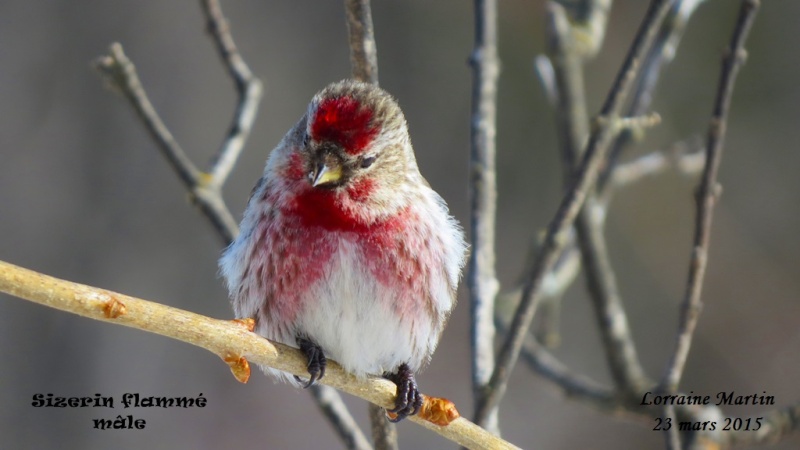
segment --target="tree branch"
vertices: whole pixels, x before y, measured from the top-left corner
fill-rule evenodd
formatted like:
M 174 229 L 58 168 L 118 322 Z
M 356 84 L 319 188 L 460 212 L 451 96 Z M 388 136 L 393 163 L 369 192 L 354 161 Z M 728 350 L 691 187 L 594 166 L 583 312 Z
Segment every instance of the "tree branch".
M 556 110 L 565 183 L 571 179 L 574 162 L 588 132 L 582 69 L 584 61 L 595 54 L 601 43 L 590 42 L 594 39 L 602 40 L 604 33 L 598 27 L 604 24 L 610 3 L 599 0 L 586 0 L 578 2 L 562 2 L 557 0 L 548 4 L 547 36 L 549 57 L 541 55 L 536 58 L 536 69 L 549 100 Z M 699 152 L 688 153 L 686 143 L 678 143 L 665 152 L 654 152 L 629 163 L 619 165 L 617 155 L 632 138 L 641 136 L 645 127 L 657 122 L 658 118 L 642 116 L 648 109 L 662 66 L 672 58 L 690 16 L 703 0 L 677 1 L 668 14 L 643 65 L 642 75 L 638 78 L 626 116 L 617 122 L 627 122 L 614 142 L 606 165 L 599 178 L 600 194 L 588 197 L 584 209 L 598 212 L 592 217 L 599 229 L 591 239 L 582 238 L 590 257 L 595 254 L 603 257 L 598 260 L 609 262 L 607 257 L 599 253 L 594 242 L 604 238 L 602 231 L 605 220 L 605 212 L 614 188 L 619 188 L 674 167 L 682 173 L 693 174 L 701 170 L 704 156 Z M 599 265 L 587 265 L 591 290 L 595 300 L 604 298 L 603 292 L 616 292 L 613 273 L 598 271 Z M 615 339 L 607 339 L 606 342 L 618 342 L 617 351 L 612 348 L 607 352 L 613 370 L 614 361 L 625 361 L 613 355 L 625 355 L 625 347 L 632 351 L 632 344 L 625 344 L 624 335 L 630 335 L 626 330 Z M 622 364 L 616 364 L 617 380 L 639 378 Z M 596 24 L 589 28 L 585 22 L 593 20 Z M 597 314 L 610 315 L 602 307 Z M 547 307 L 557 311 L 558 302 Z M 594 301 L 595 305 L 601 306 L 607 302 Z M 597 30 L 592 33 L 584 32 L 587 28 Z M 551 333 L 550 340 L 559 337 Z M 565 8 L 572 12 L 568 18 Z M 580 216 L 577 221 L 587 222 Z
M 573 37 L 571 24 L 564 7 L 559 3 L 552 1 L 547 4 L 546 30 L 548 54 L 553 67 L 553 93 L 557 127 L 561 152 L 564 186 L 568 188 L 584 142 L 589 133 L 582 65 L 583 57 L 577 49 L 578 45 Z
M 750 423 L 755 424 L 757 419 L 762 419 L 760 429 L 756 431 L 736 431 L 726 434 L 728 445 L 734 446 L 747 445 L 753 445 L 769 443 L 776 443 L 786 436 L 800 430 L 800 403 L 791 406 L 746 418 L 742 420 L 750 420 Z
M 726 124 L 736 77 L 746 58 L 744 43 L 751 28 L 760 4 L 760 0 L 743 0 L 735 28 L 728 48 L 723 58 L 718 89 L 706 141 L 706 163 L 696 195 L 696 217 L 693 249 L 691 254 L 687 284 L 681 310 L 675 347 L 660 384 L 660 389 L 665 392 L 672 392 L 677 389 L 683 372 L 702 305 L 701 300 L 702 284 L 707 264 L 713 209 L 721 189 L 717 182 L 717 176 L 722 154 Z
M 475 0 L 475 45 L 470 60 L 473 72 L 471 127 L 470 182 L 471 212 L 470 219 L 472 248 L 469 261 L 468 280 L 470 299 L 470 333 L 471 337 L 473 394 L 476 406 L 482 402 L 494 363 L 494 302 L 500 287 L 495 272 L 495 234 L 497 189 L 495 168 L 496 150 L 496 117 L 497 81 L 499 73 L 499 65 L 497 53 L 497 0 Z M 493 433 L 500 434 L 496 412 L 477 422 Z
M 615 413 L 624 412 L 641 417 L 650 417 L 651 413 L 672 418 L 674 424 L 683 419 L 694 423 L 712 419 L 719 423 L 724 414 L 716 407 L 669 406 L 665 408 L 643 408 L 638 404 L 617 396 L 614 391 L 600 386 L 592 381 L 572 373 L 559 361 L 530 336 L 526 335 L 522 355 L 533 369 L 569 394 L 576 391 L 576 398 L 592 405 Z M 536 64 L 551 103 L 562 111 L 559 118 L 564 160 L 568 162 L 570 146 L 577 149 L 574 130 L 569 121 L 580 117 L 574 101 L 581 91 L 571 87 L 577 78 L 558 72 L 573 70 L 581 60 L 576 57 L 569 59 L 555 51 L 551 58 L 539 57 Z M 656 44 L 648 54 L 644 72 L 639 81 L 629 113 L 639 115 L 646 113 L 662 65 L 671 59 L 687 20 L 700 1 L 676 2 L 670 17 L 662 28 Z M 706 156 L 695 148 L 702 146 L 680 141 L 665 151 L 656 151 L 621 166 L 610 160 L 606 172 L 612 175 L 610 186 L 616 188 L 627 185 L 671 167 L 676 167 L 681 173 L 692 174 L 700 171 Z M 760 431 L 694 434 L 692 439 L 723 446 L 775 442 L 800 427 L 800 406 L 797 405 L 746 419 L 755 424 L 759 420 Z M 551 28 L 568 29 L 569 23 L 563 19 L 563 12 L 556 4 L 551 19 Z M 682 448 L 677 427 L 673 427 L 665 436 L 668 448 Z M 626 129 L 615 142 L 614 152 L 631 138 L 642 134 L 636 130 Z M 561 30 L 553 47 L 568 52 L 570 47 L 564 44 L 573 36 Z M 605 189 L 602 204 L 608 203 L 612 189 Z M 593 200 L 588 197 L 583 210 L 588 210 Z M 500 330 L 507 324 L 498 316 Z M 713 121 L 712 131 L 720 121 Z M 683 445 L 694 445 L 687 441 Z
M 229 74 L 234 81 L 238 97 L 237 107 L 228 133 L 217 154 L 211 161 L 209 173 L 211 178 L 210 182 L 217 186 L 221 186 L 226 180 L 237 160 L 248 138 L 255 119 L 262 94 L 262 83 L 252 72 L 240 54 L 230 32 L 230 28 L 221 10 L 218 0 L 201 0 L 209 31 L 220 55 L 228 70 Z
M 617 389 L 630 395 L 634 395 L 643 388 L 647 380 L 637 354 L 620 294 L 603 233 L 602 214 L 595 212 L 598 207 L 593 194 L 591 194 L 591 202 L 587 204 L 578 216 L 575 225 L 589 292 L 592 301 L 608 364 Z
M 308 389 L 324 415 L 344 444 L 346 448 L 353 450 L 372 450 L 373 448 L 348 410 L 341 397 L 335 389 L 321 384 L 315 384 Z
M 344 0 L 349 41 L 350 55 L 353 78 L 378 86 L 378 67 L 376 43 L 374 37 L 370 4 L 370 0 Z M 398 450 L 398 436 L 396 424 L 386 420 L 385 411 L 380 407 L 370 404 L 368 408 L 368 414 L 370 422 L 373 441 L 376 450 Z
M 271 342 L 252 332 L 240 320 L 228 321 L 214 319 L 186 311 L 106 290 L 58 279 L 0 261 L 0 291 L 24 299 L 57 309 L 90 318 L 150 332 L 185 342 L 206 349 L 219 356 L 238 371 L 248 371 L 249 361 L 301 376 L 307 375 L 306 358 L 299 350 L 279 343 Z M 422 411 L 408 420 L 438 433 L 446 438 L 470 449 L 513 449 L 517 447 L 491 434 L 465 419 L 459 417 L 444 426 L 431 423 L 443 413 L 439 407 L 440 399 L 425 397 Z M 366 400 L 384 408 L 393 408 L 396 391 L 394 383 L 379 377 L 360 379 L 342 369 L 338 363 L 329 360 L 322 383 Z
M 587 377 L 573 373 L 569 368 L 548 351 L 532 336 L 528 335 L 525 339 L 521 355 L 523 360 L 536 372 L 560 388 L 570 398 L 584 402 L 602 410 L 619 410 L 623 408 L 615 397 L 615 393 L 613 389 L 602 386 L 595 381 Z M 510 322 L 509 317 L 497 317 L 498 327 L 501 332 L 506 332 Z
M 681 141 L 674 144 L 669 148 L 664 150 L 655 150 L 628 162 L 617 164 L 613 171 L 611 182 L 611 186 L 617 189 L 634 184 L 645 178 L 659 174 L 674 167 L 681 175 L 693 175 L 701 173 L 705 162 L 705 153 L 702 142 L 695 143 L 695 138 L 687 141 Z
M 378 75 L 377 52 L 373 29 L 373 25 L 371 13 L 370 0 L 345 0 L 345 5 L 350 48 L 351 62 L 353 69 L 353 76 L 358 80 L 378 85 Z
M 384 409 L 369 402 L 368 407 L 368 413 L 371 426 L 372 436 L 373 442 L 376 450 L 399 450 L 397 428 L 395 424 L 386 420 L 386 413 Z
M 574 19 L 570 32 L 570 38 L 576 45 L 575 52 L 582 58 L 590 58 L 596 55 L 603 43 L 607 26 L 608 17 L 614 0 L 585 0 L 581 1 L 567 0 L 555 0 L 563 8 L 568 8 L 572 11 L 571 15 Z
M 626 113 L 628 117 L 636 117 L 645 114 L 649 109 L 663 68 L 673 59 L 687 24 L 695 10 L 704 0 L 678 0 L 673 5 L 659 32 L 651 49 L 643 62 L 641 73 L 633 92 L 631 101 Z M 598 184 L 600 196 L 607 202 L 610 195 L 610 187 L 608 181 L 614 176 L 620 156 L 627 146 L 633 141 L 640 138 L 644 134 L 635 129 L 627 129 L 622 131 L 616 139 L 609 154 L 609 163 L 601 174 Z
M 637 355 L 618 288 L 603 232 L 605 214 L 601 212 L 604 207 L 598 202 L 594 193 L 590 192 L 575 222 L 575 228 L 583 261 L 588 288 L 603 341 L 607 361 L 617 388 L 627 392 L 637 392 L 643 384 L 645 376 Z M 548 33 L 558 95 L 557 120 L 564 163 L 565 183 L 569 183 L 582 145 L 588 133 L 587 127 L 586 102 L 582 75 L 584 59 L 575 40 L 574 35 L 563 7 L 556 3 L 550 3 L 548 18 Z
M 478 409 L 476 420 L 481 423 L 497 408 L 506 388 L 511 371 L 517 359 L 539 299 L 545 274 L 550 271 L 566 243 L 568 233 L 589 191 L 596 181 L 614 135 L 614 126 L 598 124 L 590 138 L 575 177 L 574 183 L 565 195 L 548 229 L 543 245 L 524 286 L 522 300 L 514 316 L 510 330 L 498 356 L 496 365 L 489 384 L 491 390 Z M 631 88 L 642 58 L 650 48 L 656 32 L 671 4 L 670 0 L 653 0 L 633 44 L 601 110 L 600 118 L 606 120 L 616 119 Z
M 220 185 L 211 182 L 211 177 L 199 171 L 174 138 L 152 105 L 138 77 L 134 64 L 127 58 L 120 43 L 115 43 L 110 46 L 109 55 L 100 57 L 95 61 L 95 66 L 110 84 L 114 88 L 123 94 L 145 126 L 174 171 L 203 213 L 221 237 L 225 244 L 230 243 L 238 232 L 238 226 L 221 196 Z

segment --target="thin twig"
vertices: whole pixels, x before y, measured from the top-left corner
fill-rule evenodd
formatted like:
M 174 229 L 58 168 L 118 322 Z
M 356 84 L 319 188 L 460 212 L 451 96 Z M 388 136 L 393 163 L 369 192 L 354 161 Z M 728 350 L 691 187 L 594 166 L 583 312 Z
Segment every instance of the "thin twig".
M 546 55 L 543 54 L 535 56 L 534 60 L 534 70 L 538 76 L 548 102 L 553 106 L 556 106 L 559 99 L 555 79 L 555 72 L 551 60 Z
M 740 446 L 773 443 L 776 443 L 789 434 L 800 432 L 800 403 L 788 407 L 763 413 L 760 413 L 756 416 L 741 418 L 744 422 L 752 424 L 751 429 L 724 433 L 728 444 L 732 446 Z M 752 431 L 756 426 L 760 421 L 760 426 L 757 430 Z
M 564 186 L 568 188 L 584 142 L 589 133 L 582 65 L 583 58 L 580 52 L 576 50 L 577 44 L 573 36 L 570 22 L 564 7 L 559 3 L 550 1 L 547 8 L 547 35 L 549 59 L 552 63 L 554 78 L 554 85 L 552 89 L 556 100 L 555 105 L 557 127 L 561 151 Z
M 593 380 L 573 373 L 561 362 L 544 348 L 533 336 L 527 335 L 521 353 L 522 358 L 533 370 L 559 387 L 570 397 L 593 405 L 601 409 L 618 409 L 619 405 L 614 398 L 613 390 L 603 387 Z M 573 282 L 580 270 L 580 255 L 573 245 L 562 253 L 561 257 L 552 271 L 548 273 L 544 281 L 540 316 L 544 315 L 544 308 L 553 300 L 561 297 L 566 290 Z M 521 292 L 517 290 L 512 292 L 498 296 L 496 312 L 495 313 L 497 328 L 500 333 L 507 333 L 510 322 L 510 318 L 521 297 Z M 545 344 L 549 343 L 547 339 L 542 339 Z
M 594 407 L 603 410 L 610 410 L 614 411 L 622 409 L 619 401 L 615 398 L 615 394 L 613 389 L 601 385 L 597 382 L 587 377 L 574 373 L 566 366 L 538 343 L 530 335 L 525 340 L 523 357 L 539 374 L 561 388 L 565 394 L 572 399 L 588 403 Z
M 370 5 L 370 0 L 345 0 L 345 5 L 350 48 L 351 62 L 354 77 L 358 80 L 378 85 L 378 75 L 377 52 Z
M 601 264 L 611 268 L 609 258 L 598 250 L 594 242 L 603 239 L 604 212 L 611 197 L 610 184 L 617 188 L 675 165 L 682 173 L 695 173 L 702 165 L 702 155 L 696 154 L 669 157 L 657 152 L 624 165 L 617 164 L 617 153 L 635 136 L 641 135 L 642 116 L 649 107 L 661 67 L 672 58 L 686 24 L 697 5 L 703 1 L 677 1 L 665 20 L 643 65 L 642 74 L 638 79 L 625 119 L 636 127 L 624 127 L 611 149 L 608 163 L 600 176 L 601 198 L 592 195 L 587 198 L 584 210 L 599 212 L 591 217 L 600 231 L 582 239 L 589 257 L 599 254 Z M 604 7 L 591 0 L 568 3 L 553 2 L 549 3 L 548 36 L 551 59 L 541 55 L 535 63 L 550 101 L 557 109 L 563 164 L 567 181 L 572 173 L 572 162 L 584 139 L 586 116 L 581 63 L 594 52 L 583 53 L 583 48 L 597 49 L 600 45 L 582 41 L 595 35 L 602 39 L 603 33 L 585 33 L 580 30 L 586 27 L 583 17 L 598 16 Z M 627 380 L 639 379 L 638 369 L 629 367 L 637 365 L 621 303 L 600 301 L 606 298 L 604 292 L 616 293 L 614 273 L 603 272 L 597 264 L 587 266 L 588 278 L 602 328 L 607 331 L 619 326 L 621 331 L 616 337 L 604 332 L 606 343 L 618 343 L 613 347 L 606 347 L 610 365 L 622 384 Z M 573 16 L 568 19 L 563 7 L 569 6 Z M 646 116 L 643 125 L 650 126 L 651 118 Z M 604 321 L 603 317 L 618 317 L 616 321 Z M 586 222 L 587 218 L 579 217 L 578 222 Z M 613 183 L 605 183 L 611 174 Z M 606 23 L 598 19 L 597 24 Z
M 686 141 L 677 142 L 665 150 L 656 150 L 628 162 L 618 164 L 613 171 L 611 185 L 617 189 L 631 185 L 649 177 L 662 173 L 667 170 L 675 168 L 679 174 L 689 176 L 701 173 L 705 162 L 705 153 L 702 142 L 695 143 L 693 138 Z
M 230 243 L 238 232 L 237 224 L 224 202 L 218 185 L 208 183 L 209 177 L 203 175 L 191 161 L 172 135 L 154 108 L 141 84 L 134 65 L 125 54 L 122 47 L 118 42 L 110 46 L 109 55 L 101 57 L 96 61 L 95 66 L 112 86 L 121 92 L 131 105 L 183 184 L 203 213 L 221 237 L 225 244 Z
M 352 73 L 355 79 L 373 84 L 378 86 L 378 67 L 376 43 L 374 37 L 370 4 L 370 0 L 344 0 L 349 41 Z M 376 450 L 397 450 L 399 446 L 397 428 L 395 424 L 386 420 L 385 411 L 381 408 L 369 403 L 368 408 L 368 414 L 371 426 L 373 442 Z
M 726 124 L 736 77 L 746 58 L 744 43 L 751 28 L 760 4 L 760 0 L 743 0 L 730 44 L 723 59 L 718 89 L 706 142 L 706 163 L 696 195 L 696 218 L 693 248 L 691 254 L 687 284 L 681 310 L 675 347 L 660 384 L 662 392 L 673 392 L 678 387 L 691 346 L 692 339 L 702 306 L 701 299 L 702 286 L 707 262 L 713 212 L 720 190 L 717 180 L 717 174 L 722 155 Z
M 618 288 L 603 232 L 605 214 L 594 214 L 600 207 L 593 192 L 590 192 L 575 222 L 575 228 L 582 256 L 588 288 L 599 324 L 607 360 L 617 389 L 634 394 L 643 385 L 645 376 L 637 355 Z M 574 40 L 572 30 L 565 12 L 559 3 L 550 3 L 549 11 L 548 32 L 558 94 L 557 120 L 564 164 L 565 184 L 569 183 L 581 147 L 588 133 L 587 126 L 586 102 L 583 80 L 583 59 Z
M 575 51 L 583 58 L 590 58 L 596 55 L 603 43 L 607 26 L 608 17 L 612 6 L 612 0 L 585 0 L 581 1 L 567 0 L 555 0 L 564 8 L 568 8 L 572 11 L 573 25 L 570 30 L 571 38 L 576 45 Z
M 580 253 L 577 249 L 575 243 L 571 242 L 564 250 L 552 269 L 545 277 L 542 288 L 542 297 L 537 314 L 538 325 L 534 331 L 534 336 L 548 348 L 554 348 L 561 344 L 560 324 L 561 308 L 565 292 L 574 282 L 581 270 L 581 262 Z M 570 240 L 574 241 L 575 237 L 574 233 L 570 235 Z M 521 297 L 521 288 L 518 296 Z
M 573 373 L 569 368 L 548 351 L 529 334 L 525 340 L 521 354 L 523 360 L 536 372 L 560 388 L 570 398 L 584 402 L 603 410 L 616 410 L 621 408 L 612 389 L 601 385 L 597 382 L 587 377 Z M 507 331 L 510 320 L 506 317 L 498 317 L 497 322 L 499 331 L 503 332 Z
M 584 206 L 577 219 L 575 226 L 582 253 L 587 282 L 604 344 L 607 360 L 617 387 L 630 395 L 635 395 L 646 382 L 644 372 L 639 361 L 630 331 L 603 233 L 604 211 L 608 198 L 601 200 L 593 193 L 589 193 Z M 585 121 L 585 106 L 582 85 L 578 83 L 582 60 L 578 51 L 579 46 L 570 41 L 574 35 L 562 9 L 558 7 L 551 7 L 552 51 L 556 78 L 559 82 L 557 89 L 561 99 L 559 121 L 564 151 L 567 155 L 580 145 L 584 136 L 580 133 Z M 691 11 L 681 7 L 681 2 L 676 2 L 662 26 L 644 60 L 643 72 L 632 95 L 633 99 L 626 118 L 617 122 L 623 129 L 611 152 L 612 156 L 632 136 L 641 134 L 642 125 L 649 126 L 652 121 L 647 118 L 641 119 L 649 106 L 662 64 L 670 59 Z M 612 158 L 601 176 L 601 180 L 615 169 L 615 162 Z
M 642 67 L 641 74 L 633 91 L 626 115 L 630 117 L 636 117 L 645 114 L 650 108 L 663 68 L 673 59 L 689 20 L 696 9 L 704 0 L 678 0 L 674 4 L 663 24 L 650 51 L 644 60 Z M 609 154 L 609 163 L 601 175 L 598 182 L 598 192 L 603 201 L 608 202 L 610 193 L 608 180 L 612 178 L 621 154 L 632 141 L 643 135 L 635 129 L 627 129 L 622 131 L 616 139 Z
M 262 94 L 262 83 L 252 72 L 240 54 L 231 34 L 229 25 L 221 10 L 218 0 L 201 0 L 208 25 L 208 29 L 211 35 L 220 55 L 228 70 L 229 74 L 234 81 L 238 97 L 237 107 L 228 133 L 215 157 L 211 161 L 209 173 L 213 184 L 220 186 L 224 183 L 238 159 L 251 130 L 255 119 Z
M 373 448 L 366 437 L 362 432 L 355 420 L 345 405 L 341 397 L 335 389 L 321 384 L 316 384 L 308 388 L 319 407 L 320 407 L 337 434 L 341 439 L 347 449 L 354 450 L 372 450 Z M 376 407 L 383 412 L 382 408 Z
M 631 394 L 636 393 L 645 381 L 643 371 L 637 357 L 619 294 L 602 232 L 605 215 L 602 211 L 610 197 L 606 196 L 602 201 L 590 194 L 576 224 L 587 274 L 587 279 L 604 341 L 608 361 L 617 384 Z M 582 35 L 579 31 L 582 15 L 588 15 L 592 2 L 588 1 L 570 5 L 575 9 L 579 4 L 584 10 L 573 11 L 574 19 L 570 21 L 562 5 L 556 2 L 548 3 L 548 36 L 550 59 L 536 62 L 543 80 L 550 80 L 545 86 L 549 97 L 556 108 L 564 169 L 568 180 L 572 173 L 572 167 L 586 134 L 586 106 L 582 74 L 582 64 L 585 58 L 582 52 L 587 42 L 576 42 Z M 628 113 L 635 116 L 623 119 L 639 123 L 649 104 L 663 61 L 671 59 L 684 27 L 694 8 L 684 8 L 680 1 L 674 4 L 645 60 L 643 73 L 638 81 Z M 612 160 L 603 173 L 614 173 L 615 181 L 630 182 L 663 169 L 678 161 L 678 156 L 669 159 L 659 152 L 637 160 L 626 167 L 614 168 Z M 625 126 L 612 149 L 612 154 L 632 135 L 642 133 Z M 685 162 L 689 157 L 680 157 L 680 168 L 691 170 Z M 589 48 L 598 48 L 589 41 Z
M 473 393 L 476 406 L 481 403 L 494 365 L 494 301 L 500 286 L 495 274 L 495 242 L 496 200 L 497 196 L 495 164 L 496 144 L 496 115 L 497 81 L 499 73 L 499 64 L 497 52 L 497 0 L 475 0 L 475 45 L 470 60 L 473 72 L 471 128 L 470 183 L 471 211 L 470 219 L 472 248 L 469 262 L 468 281 L 470 297 L 472 368 Z M 484 417 L 479 424 L 494 433 L 499 433 L 497 414 Z
M 693 422 L 714 421 L 719 424 L 727 415 L 714 405 L 701 407 L 690 405 L 675 406 L 672 412 L 661 412 L 663 407 L 655 406 L 643 407 L 638 401 L 633 402 L 628 399 L 617 396 L 614 389 L 602 385 L 591 378 L 573 372 L 563 363 L 528 334 L 525 340 L 521 355 L 522 361 L 526 363 L 536 372 L 562 390 L 569 399 L 579 401 L 597 409 L 618 416 L 624 416 L 630 419 L 638 419 L 643 423 L 652 424 L 652 418 L 656 415 L 660 417 L 672 417 L 672 428 L 679 432 L 679 423 L 674 419 L 678 417 Z M 759 419 L 761 425 L 758 430 L 735 431 L 706 435 L 719 444 L 730 446 L 752 445 L 777 442 L 789 434 L 800 431 L 800 403 L 792 406 L 768 412 L 760 413 L 756 416 L 742 418 L 743 421 L 750 420 L 751 428 L 756 428 Z M 496 321 L 499 333 L 505 332 L 510 322 L 509 318 L 499 313 Z M 664 436 L 671 443 L 675 436 Z M 569 285 L 562 282 L 559 289 Z M 561 270 L 570 273 L 573 270 Z M 559 276 L 568 277 L 568 273 Z
M 62 280 L 0 261 L 0 292 L 58 309 L 93 319 L 130 327 L 182 341 L 211 351 L 232 365 L 248 367 L 249 361 L 300 376 L 307 375 L 307 359 L 298 349 L 269 341 L 250 331 L 238 321 L 219 320 L 171 307 L 102 289 Z M 396 384 L 379 377 L 360 379 L 347 372 L 336 362 L 328 360 L 325 377 L 320 382 L 386 408 L 395 406 Z M 517 447 L 491 434 L 463 418 L 457 418 L 445 426 L 436 425 L 427 420 L 435 417 L 436 410 L 431 416 L 420 414 L 409 417 L 410 421 L 436 432 L 446 438 L 470 449 L 513 449 Z M 435 399 L 425 398 L 425 404 Z
M 596 181 L 600 169 L 605 161 L 610 143 L 614 136 L 613 127 L 597 126 L 592 134 L 576 174 L 573 187 L 566 193 L 548 229 L 541 251 L 525 284 L 522 300 L 514 316 L 510 330 L 498 356 L 496 365 L 489 384 L 490 390 L 484 401 L 478 409 L 476 416 L 478 422 L 484 421 L 497 408 L 506 388 L 511 371 L 515 363 L 534 314 L 541 292 L 542 282 L 546 273 L 550 271 L 567 241 L 567 235 L 578 213 L 587 194 Z M 653 0 L 633 44 L 601 110 L 601 117 L 607 120 L 617 118 L 637 73 L 641 59 L 649 48 L 660 23 L 665 16 L 671 3 L 669 0 Z
M 386 419 L 386 410 L 369 402 L 368 407 L 368 413 L 371 426 L 372 436 L 375 450 L 399 450 L 397 429 L 394 423 L 390 422 Z
M 630 395 L 634 395 L 646 384 L 646 377 L 638 357 L 620 294 L 603 233 L 601 214 L 596 214 L 594 209 L 598 207 L 593 194 L 591 194 L 591 205 L 587 203 L 575 222 L 575 227 L 586 275 L 587 284 L 602 338 L 608 364 L 617 389 Z
M 566 68 L 580 65 L 580 61 L 575 52 L 565 51 L 572 41 L 569 21 L 561 4 L 552 1 L 548 3 L 546 33 L 548 44 L 548 51 L 553 57 L 552 59 L 546 55 L 538 55 L 535 59 L 534 65 L 549 102 L 556 112 L 557 128 L 562 166 L 562 178 L 565 189 L 569 188 L 576 161 L 580 152 L 580 146 L 588 132 L 588 120 L 577 121 L 576 125 L 581 124 L 583 128 L 562 126 L 568 121 L 567 116 L 587 117 L 585 102 L 573 102 L 569 97 L 573 95 L 583 96 L 583 74 L 581 70 L 570 70 Z M 560 341 L 560 326 L 561 296 L 550 296 L 544 293 L 538 312 L 538 323 L 534 330 L 534 335 L 549 348 L 557 346 Z M 528 269 L 533 263 L 539 247 L 539 237 L 536 235 L 522 273 L 527 273 Z M 562 254 L 576 253 L 574 233 Z M 583 111 L 573 111 L 568 109 L 574 105 L 582 107 Z M 556 262 L 552 272 L 560 272 L 560 262 Z M 580 269 L 579 257 L 574 259 L 578 261 L 576 272 Z M 571 284 L 575 276 L 567 281 Z M 562 90 L 561 86 L 570 86 Z
M 662 417 L 671 422 L 668 430 L 665 425 L 662 429 L 666 429 L 664 433 L 665 443 L 666 450 L 681 450 L 682 446 L 681 441 L 681 437 L 679 433 L 679 425 L 676 413 L 676 409 L 674 405 L 668 405 L 663 408 Z
M 549 348 L 557 347 L 560 341 L 559 322 L 561 299 L 568 288 L 573 284 L 581 270 L 580 254 L 573 242 L 569 243 L 558 259 L 553 268 L 545 277 L 542 288 L 542 296 L 536 318 L 537 322 L 534 333 L 537 339 Z M 506 332 L 507 324 L 519 304 L 522 293 L 522 286 L 518 285 L 511 291 L 499 294 L 495 302 L 495 321 L 501 320 L 503 330 L 498 330 L 501 335 Z M 533 256 L 538 253 L 538 243 L 535 241 L 528 253 L 524 265 L 523 274 L 533 263 Z M 569 235 L 570 241 L 574 239 L 574 233 Z
M 156 111 L 146 94 L 132 62 L 128 59 L 120 43 L 113 43 L 109 49 L 110 55 L 100 57 L 94 62 L 94 66 L 105 78 L 112 88 L 118 89 L 132 105 L 135 111 L 146 127 L 151 136 L 158 144 L 160 149 L 178 176 L 187 188 L 191 188 L 198 184 L 201 173 L 196 167 L 175 139 Z

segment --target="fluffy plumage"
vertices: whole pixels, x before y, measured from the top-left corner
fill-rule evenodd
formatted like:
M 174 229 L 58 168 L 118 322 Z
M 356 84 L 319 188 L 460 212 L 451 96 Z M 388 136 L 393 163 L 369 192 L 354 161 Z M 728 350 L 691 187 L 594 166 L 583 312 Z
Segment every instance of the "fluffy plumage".
M 402 111 L 391 96 L 376 86 L 349 80 L 333 83 L 314 96 L 307 111 L 271 153 L 262 177 L 254 188 L 242 221 L 240 235 L 226 250 L 219 262 L 237 317 L 254 317 L 258 334 L 298 348 L 297 338 L 307 339 L 355 375 L 394 373 L 404 364 L 414 373 L 425 365 L 433 353 L 455 301 L 456 288 L 465 259 L 466 246 L 460 226 L 449 214 L 445 203 L 419 173 Z M 289 375 L 266 367 L 270 374 L 293 381 Z

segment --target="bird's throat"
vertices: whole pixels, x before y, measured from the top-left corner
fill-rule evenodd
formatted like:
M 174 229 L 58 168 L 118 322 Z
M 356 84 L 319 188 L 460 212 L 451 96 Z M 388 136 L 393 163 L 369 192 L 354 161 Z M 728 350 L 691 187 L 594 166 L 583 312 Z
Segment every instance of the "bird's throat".
M 303 226 L 320 227 L 330 231 L 346 231 L 360 233 L 368 233 L 372 230 L 385 226 L 387 220 L 377 218 L 369 214 L 370 209 L 368 199 L 375 186 L 370 179 L 355 180 L 347 186 L 333 189 L 322 187 L 303 186 L 297 194 L 293 196 L 284 212 L 298 219 Z

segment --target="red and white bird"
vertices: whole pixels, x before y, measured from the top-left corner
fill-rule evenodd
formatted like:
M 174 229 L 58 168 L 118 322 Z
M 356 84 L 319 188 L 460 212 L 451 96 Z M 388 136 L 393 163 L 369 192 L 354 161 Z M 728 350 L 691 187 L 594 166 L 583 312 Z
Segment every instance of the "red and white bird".
M 219 263 L 237 316 L 255 318 L 257 334 L 300 349 L 308 357 L 309 386 L 324 376 L 326 356 L 335 360 L 355 376 L 383 375 L 397 384 L 396 421 L 418 412 L 422 402 L 413 375 L 429 361 L 455 303 L 456 289 L 465 260 L 467 246 L 461 228 L 442 199 L 419 173 L 403 113 L 394 99 L 385 91 L 367 83 L 345 80 L 330 85 L 314 96 L 307 111 L 270 154 L 263 175 L 253 190 L 242 221 L 240 234 L 225 251 Z M 286 373 L 265 367 L 267 373 L 291 381 L 302 381 Z

